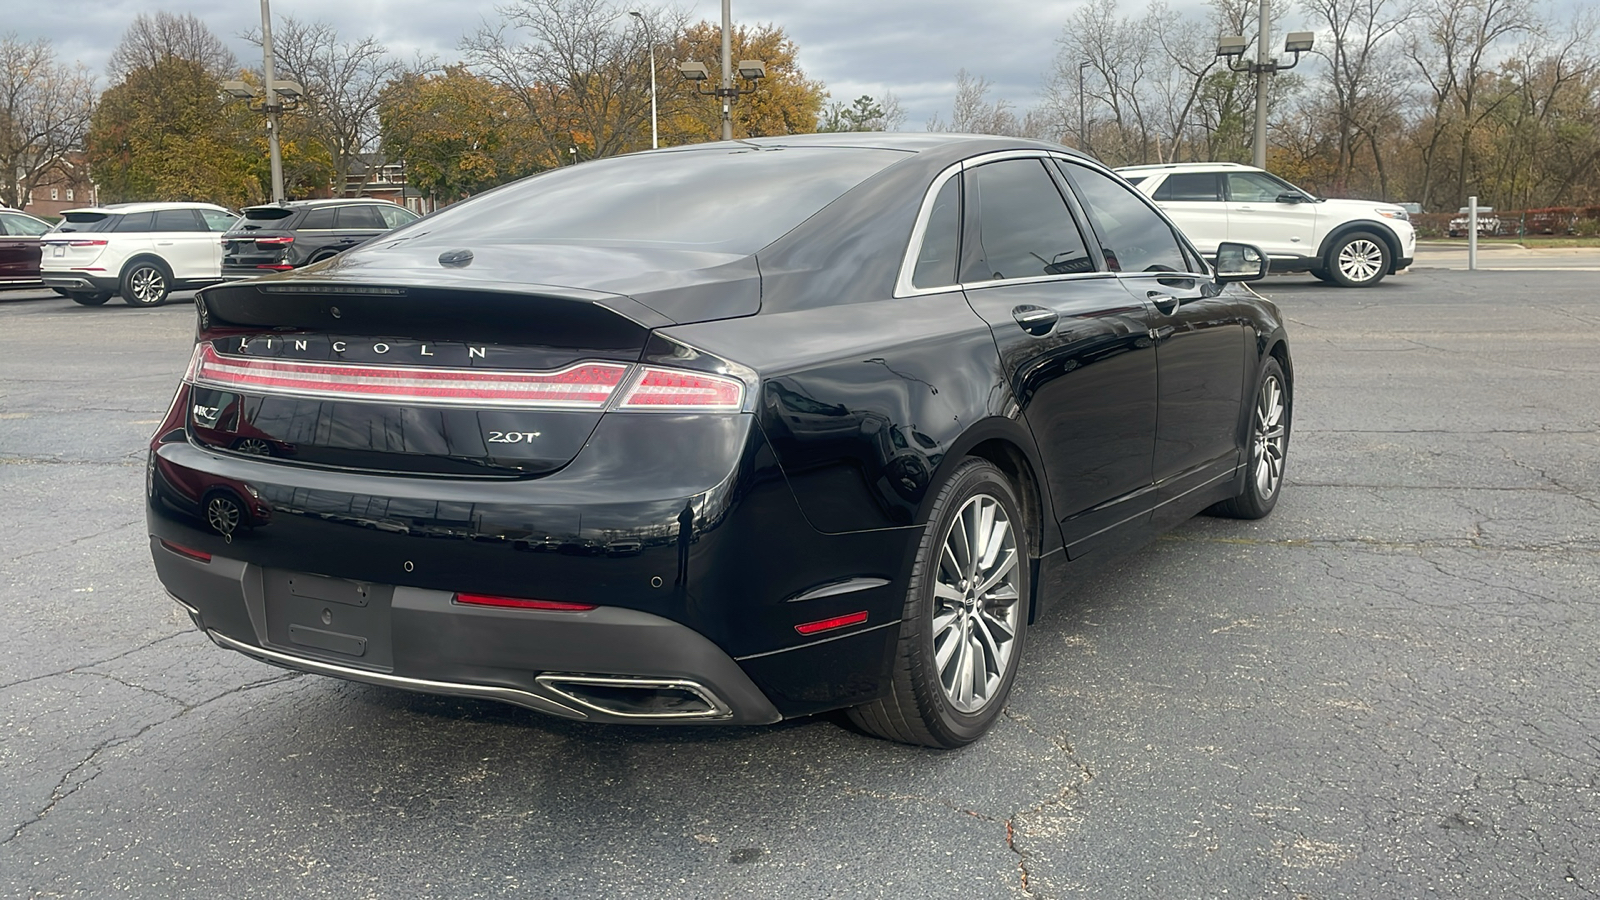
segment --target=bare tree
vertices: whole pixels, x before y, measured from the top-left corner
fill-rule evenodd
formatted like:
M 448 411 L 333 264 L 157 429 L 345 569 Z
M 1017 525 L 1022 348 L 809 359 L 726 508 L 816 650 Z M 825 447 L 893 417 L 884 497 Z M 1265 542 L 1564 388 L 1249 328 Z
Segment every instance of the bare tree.
M 956 89 L 951 118 L 947 124 L 936 114 L 927 124 L 927 130 L 932 131 L 1019 136 L 1035 136 L 1040 123 L 1036 118 L 1017 116 L 1009 101 L 1003 99 L 989 100 L 988 95 L 993 83 L 981 76 L 975 76 L 962 69 L 957 72 Z
M 13 33 L 0 38 L 0 205 L 22 208 L 32 190 L 48 176 L 64 167 L 68 152 L 81 148 L 96 102 L 94 79 L 83 66 L 70 67 L 56 62 L 52 46 L 45 38 L 25 43 Z
M 649 41 L 653 38 L 668 43 L 684 32 L 685 16 L 677 10 L 645 9 L 646 28 L 636 24 L 628 15 L 629 7 L 607 0 L 515 0 L 497 9 L 503 21 L 484 24 L 461 42 L 468 62 L 475 71 L 508 89 L 519 99 L 547 141 L 549 158 L 565 160 L 568 147 L 584 143 L 597 158 L 632 150 L 649 121 Z
M 1382 126 L 1393 123 L 1400 104 L 1398 34 L 1417 13 L 1408 0 L 1304 0 L 1305 9 L 1332 40 L 1323 40 L 1315 52 L 1328 62 L 1323 75 L 1337 133 L 1335 183 L 1342 190 L 1358 167 L 1359 144 L 1366 144 L 1378 181 L 1379 195 L 1388 196 L 1388 179 L 1384 152 L 1393 131 Z
M 1429 121 L 1422 151 L 1422 179 L 1419 198 L 1425 207 L 1430 206 L 1440 173 L 1439 165 L 1448 140 L 1454 139 L 1457 151 L 1454 192 L 1456 202 L 1466 196 L 1472 159 L 1472 138 L 1486 113 L 1480 98 L 1490 74 L 1493 50 L 1506 38 L 1529 30 L 1534 25 L 1530 0 L 1421 0 L 1417 17 L 1424 24 L 1404 51 L 1425 86 L 1424 97 Z
M 307 23 L 285 16 L 272 35 L 277 80 L 298 81 L 306 91 L 300 108 L 308 134 L 329 153 L 334 168 L 334 191 L 342 196 L 349 192 L 349 176 L 357 172 L 360 155 L 377 148 L 379 141 L 378 109 L 382 92 L 390 82 L 413 70 L 432 69 L 433 61 L 421 58 L 410 65 L 390 55 L 386 47 L 371 35 L 352 41 L 342 41 L 333 25 L 323 22 Z M 260 34 L 252 31 L 245 37 L 260 46 Z
M 220 80 L 234 76 L 238 68 L 237 58 L 217 36 L 194 14 L 175 14 L 162 10 L 151 14 L 140 13 L 129 27 L 108 61 L 108 71 L 113 81 L 122 81 L 133 71 L 151 68 L 166 59 L 177 58 L 198 62 L 210 75 Z

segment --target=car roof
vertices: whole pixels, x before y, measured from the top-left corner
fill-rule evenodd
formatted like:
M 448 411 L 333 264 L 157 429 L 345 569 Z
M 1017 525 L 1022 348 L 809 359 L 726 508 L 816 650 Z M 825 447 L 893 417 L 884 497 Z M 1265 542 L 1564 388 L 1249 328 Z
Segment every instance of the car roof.
M 713 142 L 642 152 L 657 153 L 712 151 L 726 151 L 731 143 L 767 149 L 790 147 L 872 149 L 897 150 L 915 153 L 971 145 L 975 147 L 1004 144 L 1019 147 L 1032 147 L 1093 159 L 1082 152 L 1050 141 L 995 135 L 934 132 L 828 132 L 752 138 L 729 142 Z
M 1264 171 L 1253 166 L 1232 162 L 1199 162 L 1195 163 L 1151 164 L 1118 167 L 1114 171 L 1121 173 L 1142 172 L 1146 173 L 1165 172 L 1200 172 L 1236 170 L 1245 171 Z
M 245 209 L 301 209 L 325 206 L 366 204 L 392 206 L 400 205 L 380 198 L 364 197 L 345 197 L 343 198 L 327 198 L 285 201 L 277 204 L 261 204 L 245 207 Z
M 151 201 L 108 204 L 64 210 L 61 214 L 76 213 L 124 214 L 171 209 L 210 209 L 232 213 L 232 211 L 214 203 L 185 201 L 177 202 L 159 202 Z

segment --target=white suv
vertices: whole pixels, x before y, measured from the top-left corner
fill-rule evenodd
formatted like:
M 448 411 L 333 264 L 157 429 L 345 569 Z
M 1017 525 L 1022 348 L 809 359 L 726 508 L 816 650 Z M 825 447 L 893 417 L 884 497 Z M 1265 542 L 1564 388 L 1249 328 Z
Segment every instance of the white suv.
M 1321 199 L 1261 169 L 1234 163 L 1197 163 L 1125 167 L 1115 170 L 1158 204 L 1183 230 L 1202 252 L 1214 257 L 1219 242 L 1232 241 L 1257 245 L 1269 255 L 1272 272 L 1305 271 L 1324 281 L 1346 287 L 1368 287 L 1411 264 L 1415 251 L 1416 234 L 1403 207 L 1373 201 Z
M 129 306 L 154 306 L 163 303 L 170 291 L 199 287 L 220 281 L 222 247 L 218 236 L 229 229 L 238 217 L 223 207 L 206 203 L 147 202 L 68 210 L 53 230 L 41 238 L 41 280 L 82 305 L 95 306 L 105 303 L 114 294 L 120 294 Z

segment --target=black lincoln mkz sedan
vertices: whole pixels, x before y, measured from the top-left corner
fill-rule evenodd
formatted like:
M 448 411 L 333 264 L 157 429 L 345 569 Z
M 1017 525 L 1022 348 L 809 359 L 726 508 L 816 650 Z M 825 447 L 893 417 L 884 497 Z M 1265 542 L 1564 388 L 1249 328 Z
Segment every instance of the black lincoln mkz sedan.
M 1225 283 L 1262 277 L 1266 258 L 1248 245 L 1223 245 L 1215 271 L 1149 201 L 1097 162 L 1057 145 L 1006 138 L 920 135 L 816 135 L 702 145 L 597 161 L 515 182 L 397 230 L 314 269 L 212 287 L 198 294 L 198 344 L 173 406 L 151 442 L 147 520 L 160 579 L 214 642 L 272 664 L 381 685 L 496 700 L 589 722 L 764 723 L 843 707 L 861 728 L 890 739 L 949 748 L 977 739 L 1003 707 L 1030 627 L 1066 578 L 1203 510 L 1250 519 L 1270 513 L 1283 484 L 1293 376 L 1282 319 L 1273 304 Z

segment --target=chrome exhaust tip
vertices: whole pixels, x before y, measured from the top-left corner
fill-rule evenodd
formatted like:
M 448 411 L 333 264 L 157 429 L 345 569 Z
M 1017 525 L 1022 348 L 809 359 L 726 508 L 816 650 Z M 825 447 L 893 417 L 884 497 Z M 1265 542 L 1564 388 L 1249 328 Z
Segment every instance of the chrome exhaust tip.
M 690 679 L 578 674 L 544 674 L 536 677 L 537 683 L 568 702 L 614 717 L 644 720 L 711 720 L 732 717 L 732 709 L 708 688 Z

